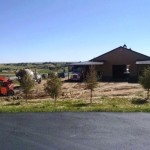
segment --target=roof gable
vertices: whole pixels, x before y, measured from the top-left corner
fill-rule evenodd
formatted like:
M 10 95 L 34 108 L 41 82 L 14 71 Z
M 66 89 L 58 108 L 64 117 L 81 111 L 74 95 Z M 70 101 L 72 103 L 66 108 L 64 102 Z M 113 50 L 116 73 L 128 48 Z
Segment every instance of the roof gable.
M 150 57 L 145 55 L 132 50 L 125 47 L 119 46 L 121 47 L 118 47 L 108 52 L 101 55 L 90 60 L 91 61 L 103 61 L 107 60 L 107 59 L 112 57 L 116 57 L 116 59 L 119 57 L 121 59 L 131 57 L 132 54 L 132 56 L 136 61 L 141 60 L 150 60 Z

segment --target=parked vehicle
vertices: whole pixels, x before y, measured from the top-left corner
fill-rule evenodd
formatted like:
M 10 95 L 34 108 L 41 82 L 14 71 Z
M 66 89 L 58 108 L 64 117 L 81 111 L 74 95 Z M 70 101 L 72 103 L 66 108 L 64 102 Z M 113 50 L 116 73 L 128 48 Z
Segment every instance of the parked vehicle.
M 81 80 L 81 76 L 79 72 L 74 72 L 71 74 L 71 78 L 69 78 L 73 81 L 80 81 Z
M 0 95 L 11 96 L 15 95 L 14 94 L 14 86 L 13 81 L 6 77 L 0 76 Z
M 16 72 L 16 76 L 17 76 L 19 81 L 21 81 L 25 74 L 26 76 L 27 74 L 30 75 L 33 80 L 36 80 L 34 81 L 40 84 L 41 83 L 41 79 L 42 79 L 41 75 L 36 72 L 37 71 L 33 72 L 32 70 L 28 69 L 20 69 L 20 70 Z

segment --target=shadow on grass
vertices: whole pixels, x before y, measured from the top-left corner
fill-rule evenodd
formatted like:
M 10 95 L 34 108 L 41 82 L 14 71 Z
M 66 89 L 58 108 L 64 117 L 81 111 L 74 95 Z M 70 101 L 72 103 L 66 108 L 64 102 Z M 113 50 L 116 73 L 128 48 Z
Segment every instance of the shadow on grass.
M 139 99 L 132 99 L 131 102 L 133 104 L 140 105 L 148 103 L 147 99 L 143 99 L 137 98 Z
M 73 107 L 85 107 L 91 105 L 90 103 L 80 103 L 76 104 L 72 104 Z

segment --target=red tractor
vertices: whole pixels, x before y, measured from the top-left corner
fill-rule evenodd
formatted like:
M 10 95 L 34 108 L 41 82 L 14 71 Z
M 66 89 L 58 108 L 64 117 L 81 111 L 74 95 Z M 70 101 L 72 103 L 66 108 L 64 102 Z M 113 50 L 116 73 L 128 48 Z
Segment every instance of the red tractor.
M 13 80 L 11 80 L 6 77 L 0 76 L 0 95 L 11 96 L 15 95 L 14 94 L 14 85 L 12 81 Z

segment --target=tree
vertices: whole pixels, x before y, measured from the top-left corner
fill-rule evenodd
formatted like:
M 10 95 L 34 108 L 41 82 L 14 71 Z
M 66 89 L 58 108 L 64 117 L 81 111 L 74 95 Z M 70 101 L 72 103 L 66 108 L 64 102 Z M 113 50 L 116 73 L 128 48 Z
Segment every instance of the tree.
M 62 85 L 62 81 L 56 76 L 54 76 L 50 79 L 48 79 L 46 84 L 45 85 L 45 89 L 44 87 L 45 92 L 51 96 L 54 100 L 55 105 L 56 103 L 56 101 L 60 94 Z
M 150 83 L 150 67 L 146 68 L 145 68 L 142 74 L 139 79 L 139 83 L 143 86 L 143 88 L 147 90 L 147 99 L 149 99 Z
M 90 103 L 92 103 L 93 93 L 93 92 L 97 85 L 97 75 L 95 69 L 95 67 L 94 66 L 90 66 L 89 69 L 89 71 L 86 76 L 86 88 L 90 90 Z
M 26 102 L 27 102 L 28 94 L 29 94 L 31 90 L 34 86 L 35 84 L 33 79 L 32 81 L 32 77 L 30 75 L 26 74 L 26 76 L 25 74 L 20 82 L 20 84 L 23 89 L 23 93 L 24 93 L 26 98 Z

